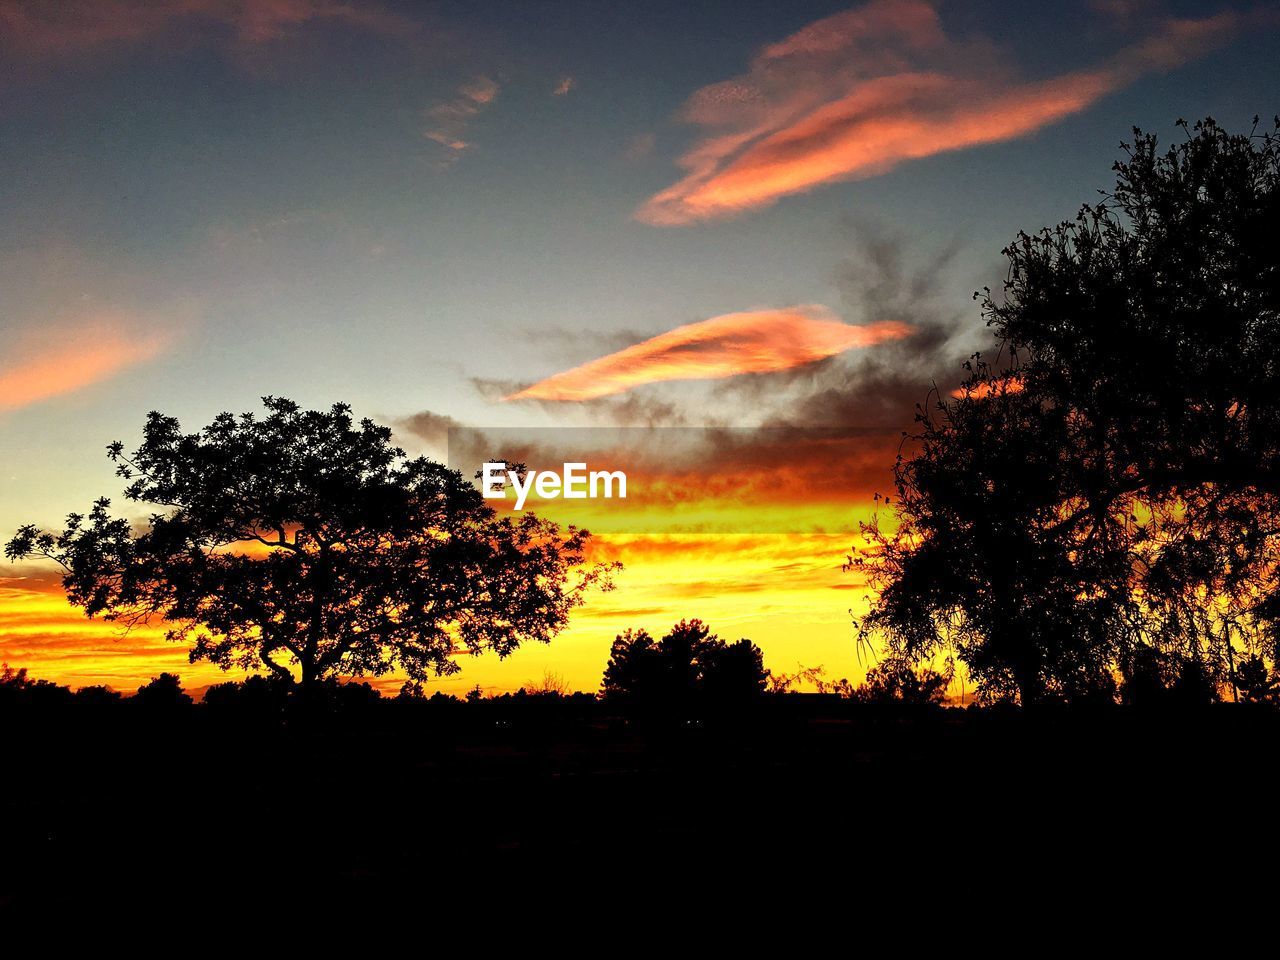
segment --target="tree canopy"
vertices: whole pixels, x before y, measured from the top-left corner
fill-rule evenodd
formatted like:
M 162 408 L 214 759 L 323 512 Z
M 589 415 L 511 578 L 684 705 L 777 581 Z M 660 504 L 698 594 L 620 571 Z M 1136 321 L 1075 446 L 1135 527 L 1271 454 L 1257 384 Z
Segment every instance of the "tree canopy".
M 504 656 L 526 641 L 546 641 L 564 627 L 588 586 L 609 586 L 613 565 L 586 564 L 589 533 L 523 513 L 517 518 L 499 516 L 463 475 L 425 457 L 409 458 L 391 443 L 391 430 L 366 419 L 356 424 L 344 403 L 325 411 L 305 410 L 287 399 L 266 397 L 266 415 L 222 413 L 197 433 L 184 433 L 176 419 L 153 412 L 148 416 L 141 445 L 130 455 L 119 441 L 107 450 L 126 486 L 125 498 L 152 511 L 143 525 L 112 514 L 110 500 L 98 500 L 87 515 L 71 514 L 61 534 L 24 525 L 5 547 L 9 559 L 41 555 L 62 564 L 68 598 L 90 615 L 131 625 L 155 619 L 168 624 L 170 639 L 191 642 L 190 658 L 228 667 L 265 668 L 278 679 L 308 687 L 329 676 L 381 675 L 398 669 L 414 680 L 457 671 L 457 653 L 491 650 Z
M 1116 187 L 1069 222 L 1018 238 L 1004 251 L 1010 268 L 1001 295 L 983 294 L 982 309 L 999 345 L 992 361 L 977 356 L 958 395 L 930 396 L 898 461 L 891 523 L 878 519 L 865 529 L 869 542 L 850 562 L 866 573 L 878 596 L 860 626 L 864 637 L 883 636 L 896 652 L 922 659 L 944 650 L 962 660 L 988 694 L 1032 702 L 1047 698 L 1109 697 L 1153 661 L 1171 676 L 1198 670 L 1223 688 L 1235 684 L 1237 656 L 1262 657 L 1275 667 L 1280 533 L 1280 249 L 1272 234 L 1280 216 L 1280 119 L 1270 131 L 1231 134 L 1207 119 L 1185 129 L 1185 139 L 1162 151 L 1155 136 L 1138 131 L 1115 167 Z

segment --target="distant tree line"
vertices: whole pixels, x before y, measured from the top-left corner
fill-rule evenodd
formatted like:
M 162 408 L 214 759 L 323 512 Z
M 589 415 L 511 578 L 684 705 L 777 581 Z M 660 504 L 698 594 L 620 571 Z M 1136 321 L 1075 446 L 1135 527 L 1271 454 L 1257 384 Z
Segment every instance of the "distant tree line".
M 725 642 L 699 619 L 681 620 L 658 640 L 642 629 L 628 629 L 615 638 L 598 693 L 575 691 L 559 676 L 550 672 L 510 693 L 488 694 L 478 685 L 460 696 L 437 690 L 429 693 L 429 685 L 409 679 L 390 697 L 367 683 L 331 678 L 317 685 L 309 696 L 306 710 L 357 711 L 379 702 L 426 705 L 436 710 L 462 710 L 478 705 L 505 706 L 516 712 L 534 712 L 549 703 L 573 704 L 581 712 L 662 721 L 742 716 L 769 700 L 789 697 L 807 691 L 829 699 L 856 703 L 928 707 L 942 705 L 951 676 L 927 669 L 917 669 L 898 659 L 873 666 L 862 685 L 844 679 L 826 682 L 822 668 L 802 668 L 793 675 L 773 674 L 764 667 L 762 650 L 748 639 Z M 77 689 L 29 676 L 27 669 L 0 665 L 0 713 L 9 708 L 86 709 L 127 709 L 150 715 L 174 715 L 198 705 L 175 673 L 163 672 L 128 695 L 100 684 Z M 296 686 L 268 672 L 208 686 L 198 706 L 209 712 L 265 721 L 290 716 L 299 706 Z

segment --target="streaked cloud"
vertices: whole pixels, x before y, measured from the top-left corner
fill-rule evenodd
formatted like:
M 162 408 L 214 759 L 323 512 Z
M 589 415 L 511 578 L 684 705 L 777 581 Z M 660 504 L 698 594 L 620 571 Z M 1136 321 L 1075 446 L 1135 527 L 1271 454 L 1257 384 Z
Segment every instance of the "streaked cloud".
M 829 183 L 879 176 L 908 160 L 1024 136 L 1082 110 L 1146 74 L 1171 69 L 1222 44 L 1239 30 L 1246 17 L 1229 11 L 1203 19 L 1169 19 L 1149 25 L 1143 35 L 1097 66 L 1042 79 L 1019 78 L 1005 65 L 1012 59 L 984 37 L 956 39 L 947 34 L 934 4 L 925 0 L 874 0 L 869 4 L 822 19 L 758 52 L 747 74 L 696 91 L 683 109 L 683 119 L 709 131 L 679 159 L 688 175 L 642 204 L 635 217 L 654 225 L 677 225 L 732 216 Z
M 508 396 L 509 401 L 529 399 L 571 401 L 588 400 L 622 392 L 644 384 L 663 381 L 698 379 L 720 379 L 748 373 L 776 372 L 808 364 L 855 347 L 863 347 L 908 336 L 912 327 L 899 321 L 883 321 L 857 326 L 843 323 L 823 306 L 797 306 L 781 309 L 731 313 L 679 327 L 642 342 L 552 376 Z
M 576 79 L 572 76 L 566 75 L 561 78 L 552 92 L 553 96 L 561 97 L 567 95 L 576 85 Z
M 83 611 L 68 602 L 57 571 L 34 565 L 18 567 L 0 563 L 0 661 L 16 668 L 28 668 L 32 676 L 78 687 L 103 684 L 128 693 L 163 671 L 180 674 L 189 692 L 197 693 L 207 683 L 243 678 L 243 672 L 225 674 L 209 664 L 189 664 L 186 647 L 166 640 L 166 624 L 139 624 L 127 629 L 119 624 L 85 617 Z
M 426 115 L 430 123 L 423 136 L 450 150 L 454 158 L 472 147 L 472 143 L 467 139 L 467 128 L 472 119 L 494 101 L 500 91 L 500 85 L 488 76 L 478 76 L 459 87 L 455 96 L 428 109 Z
M 5 345 L 5 357 L 0 362 L 0 413 L 20 408 L 53 397 L 71 393 L 113 377 L 127 369 L 153 359 L 167 348 L 171 338 L 165 334 L 138 331 L 136 322 L 122 315 L 102 314 L 68 325 L 61 325 L 30 332 Z

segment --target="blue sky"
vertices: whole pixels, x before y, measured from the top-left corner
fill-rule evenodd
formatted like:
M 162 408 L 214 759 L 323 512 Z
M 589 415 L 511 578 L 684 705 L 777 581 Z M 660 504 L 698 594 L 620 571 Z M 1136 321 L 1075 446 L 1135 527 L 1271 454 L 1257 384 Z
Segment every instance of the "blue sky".
M 971 291 L 1000 279 L 999 249 L 1017 231 L 1065 219 L 1110 182 L 1109 167 L 1134 123 L 1176 137 L 1175 118 L 1212 115 L 1233 130 L 1280 110 L 1280 38 L 1274 22 L 1244 4 L 1060 3 L 1013 16 L 1002 3 L 940 3 L 940 65 L 992 92 L 1091 68 L 1176 21 L 1247 11 L 1215 44 L 1129 76 L 1085 107 L 1006 138 L 900 162 L 881 174 L 824 183 L 727 216 L 666 227 L 636 219 L 636 210 L 684 176 L 678 160 L 710 135 L 681 115 L 698 90 L 750 74 L 761 51 L 853 5 L 792 3 L 608 4 L 597 3 L 351 4 L 290 0 L 260 5 L 208 0 L 157 10 L 124 0 L 95 5 L 71 3 L 53 20 L 31 4 L 0 3 L 0 304 L 1 372 L 108 337 L 144 346 L 112 372 L 0 410 L 0 526 L 55 521 L 68 509 L 116 488 L 101 450 L 110 439 L 135 440 L 147 410 L 164 409 L 196 427 L 221 409 L 248 410 L 267 392 L 319 406 L 346 399 L 361 413 L 392 421 L 427 410 L 479 425 L 574 421 L 580 410 L 500 403 L 473 379 L 525 385 L 644 337 L 733 312 L 821 304 L 850 324 L 915 318 L 879 316 L 840 279 L 860 237 L 888 237 L 914 270 L 954 244 L 936 296 L 969 321 L 955 329 L 954 364 L 982 340 Z M 731 420 L 753 411 L 698 386 L 642 388 Z M 827 60 L 784 81 L 792 86 L 836 82 L 846 64 Z

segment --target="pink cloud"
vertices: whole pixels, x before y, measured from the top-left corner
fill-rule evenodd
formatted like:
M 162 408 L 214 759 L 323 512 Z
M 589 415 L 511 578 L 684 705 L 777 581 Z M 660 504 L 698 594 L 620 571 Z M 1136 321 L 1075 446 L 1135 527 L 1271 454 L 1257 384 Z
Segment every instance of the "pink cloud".
M 947 35 L 933 3 L 922 0 L 875 0 L 863 6 L 818 21 L 758 52 L 748 74 L 701 88 L 687 101 L 682 118 L 709 131 L 679 159 L 687 176 L 651 198 L 636 211 L 638 220 L 657 225 L 677 225 L 726 217 L 769 206 L 783 197 L 809 191 L 826 184 L 877 176 L 909 160 L 1023 136 L 1079 111 L 1148 73 L 1171 69 L 1225 42 L 1242 26 L 1243 16 L 1228 12 L 1200 20 L 1166 20 L 1109 59 L 1091 68 L 1037 80 L 1019 79 L 997 65 L 1009 59 L 984 38 L 955 39 Z
M 864 347 L 911 335 L 912 327 L 899 321 L 884 321 L 858 326 L 845 324 L 822 306 L 798 306 L 780 309 L 732 313 L 678 327 L 640 343 L 554 375 L 506 398 L 510 400 L 528 399 L 578 401 L 620 393 L 645 384 L 670 380 L 721 379 L 747 373 L 778 372 L 811 363 L 855 347 Z
M 30 334 L 15 344 L 6 344 L 6 358 L 0 362 L 0 413 L 20 408 L 49 398 L 74 392 L 117 375 L 128 368 L 152 360 L 167 348 L 171 338 L 164 334 L 136 331 L 137 325 L 128 318 L 112 313 L 87 318 L 71 325 L 43 329 L 38 337 Z
M 471 120 L 494 101 L 500 91 L 500 84 L 486 76 L 479 76 L 459 86 L 455 96 L 432 107 L 425 112 L 431 126 L 422 135 L 451 151 L 455 156 L 469 149 L 473 144 L 466 138 L 467 128 Z

